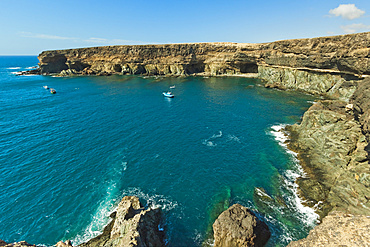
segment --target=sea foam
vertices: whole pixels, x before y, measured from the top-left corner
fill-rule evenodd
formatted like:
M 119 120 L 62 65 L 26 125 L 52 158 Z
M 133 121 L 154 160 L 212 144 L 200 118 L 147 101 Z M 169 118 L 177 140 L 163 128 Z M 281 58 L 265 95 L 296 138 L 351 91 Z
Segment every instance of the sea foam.
M 299 164 L 298 154 L 288 149 L 289 134 L 284 130 L 287 125 L 281 124 L 277 125 L 271 126 L 270 133 L 275 139 L 282 148 L 291 156 L 292 164 L 291 168 L 287 170 L 282 174 L 283 182 L 282 186 L 288 191 L 290 196 L 286 202 L 289 208 L 291 208 L 297 213 L 296 217 L 298 217 L 299 221 L 303 223 L 306 227 L 311 228 L 315 226 L 318 222 L 319 216 L 315 211 L 315 209 L 304 205 L 305 201 L 298 196 L 298 186 L 296 182 L 297 178 L 302 177 L 306 177 L 307 175 Z M 286 235 L 281 236 L 285 242 L 290 242 L 293 238 L 289 232 L 286 228 Z

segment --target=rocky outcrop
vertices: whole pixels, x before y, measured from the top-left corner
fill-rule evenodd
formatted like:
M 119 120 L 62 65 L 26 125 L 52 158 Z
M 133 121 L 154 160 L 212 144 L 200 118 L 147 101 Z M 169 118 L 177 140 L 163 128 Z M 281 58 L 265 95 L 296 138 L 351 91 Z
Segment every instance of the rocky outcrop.
M 154 246 L 165 246 L 164 239 L 164 232 L 160 230 L 159 226 L 161 221 L 161 214 L 160 209 L 146 209 L 142 207 L 137 197 L 133 196 L 125 196 L 119 204 L 117 209 L 111 216 L 113 219 L 104 229 L 102 234 L 85 243 L 78 245 L 81 247 L 103 247 L 120 246 L 124 247 L 135 246 L 145 247 Z M 71 245 L 69 243 L 59 242 L 58 246 L 62 247 Z
M 307 238 L 292 242 L 287 247 L 298 247 L 321 246 L 331 247 L 344 246 L 351 246 L 355 247 L 360 246 L 370 246 L 370 216 L 366 216 L 354 215 L 346 214 L 342 212 L 331 212 L 328 216 L 324 218 L 323 222 L 312 230 L 310 232 Z
M 351 99 L 351 103 L 333 100 L 323 100 L 313 105 L 304 115 L 300 124 L 286 127 L 291 134 L 290 148 L 298 152 L 301 163 L 307 173 L 307 177 L 299 178 L 297 182 L 300 189 L 300 194 L 307 200 L 307 204 L 311 206 L 317 205 L 319 215 L 323 217 L 331 211 L 336 210 L 348 213 L 370 215 L 370 167 L 369 163 L 367 130 L 369 106 L 370 102 L 368 91 L 370 87 L 370 78 L 363 80 Z
M 30 246 L 36 247 L 36 245 L 33 245 L 28 243 L 24 241 L 17 242 L 13 243 L 7 243 L 4 241 L 0 239 L 0 246 L 7 247 L 32 247 Z
M 258 219 L 253 212 L 239 204 L 234 204 L 229 208 L 225 211 L 218 217 L 213 225 L 214 237 L 215 241 L 214 245 L 215 247 L 258 246 L 264 246 L 267 242 L 271 234 L 266 224 Z

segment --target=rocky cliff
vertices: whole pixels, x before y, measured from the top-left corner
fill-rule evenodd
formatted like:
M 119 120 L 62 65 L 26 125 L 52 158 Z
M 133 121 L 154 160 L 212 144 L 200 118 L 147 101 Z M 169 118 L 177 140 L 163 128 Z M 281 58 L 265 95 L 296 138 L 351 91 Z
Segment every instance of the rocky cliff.
M 297 151 L 308 176 L 297 180 L 301 195 L 308 200 L 310 206 L 317 205 L 319 214 L 323 217 L 333 210 L 338 210 L 349 213 L 370 215 L 370 169 L 368 151 L 369 136 L 368 125 L 369 121 L 370 87 L 370 77 L 360 83 L 353 96 L 348 100 L 352 103 L 335 100 L 322 100 L 313 105 L 304 115 L 300 124 L 286 127 L 291 134 L 290 148 Z
M 329 37 L 289 40 L 258 44 L 236 43 L 203 43 L 181 44 L 153 45 L 113 46 L 47 51 L 43 51 L 38 57 L 40 62 L 35 73 L 46 74 L 55 74 L 66 76 L 78 74 L 89 75 L 132 74 L 159 75 L 247 75 L 252 73 L 266 81 L 269 87 L 298 90 L 344 100 L 348 100 L 355 90 L 358 80 L 370 74 L 370 33 L 353 34 Z

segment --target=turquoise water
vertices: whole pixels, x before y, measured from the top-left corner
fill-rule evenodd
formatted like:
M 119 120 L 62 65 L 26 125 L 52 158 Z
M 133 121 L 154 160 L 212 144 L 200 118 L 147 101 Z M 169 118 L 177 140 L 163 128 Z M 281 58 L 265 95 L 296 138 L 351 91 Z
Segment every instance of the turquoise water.
M 59 78 L 41 76 L 17 76 L 13 73 L 37 65 L 37 57 L 0 57 L 0 238 L 8 242 L 25 240 L 34 244 L 52 245 L 61 240 L 71 239 L 75 245 L 97 235 L 108 221 L 108 216 L 124 195 L 137 195 L 147 207 L 162 207 L 168 246 L 200 246 L 208 238 L 210 226 L 219 213 L 230 204 L 239 203 L 259 211 L 259 216 L 268 223 L 273 234 L 267 246 L 285 246 L 290 240 L 305 237 L 315 223 L 315 216 L 312 211 L 302 206 L 295 195 L 294 178 L 302 173 L 293 154 L 288 152 L 282 143 L 283 136 L 276 130 L 283 125 L 298 122 L 302 114 L 311 104 L 312 96 L 296 93 L 265 89 L 257 79 L 243 78 L 207 78 L 199 77 L 177 78 L 164 78 L 128 76 Z M 174 99 L 164 98 L 161 93 L 174 84 Z M 44 89 L 43 84 L 55 88 L 58 94 L 53 95 Z M 255 193 L 255 187 L 264 188 Z

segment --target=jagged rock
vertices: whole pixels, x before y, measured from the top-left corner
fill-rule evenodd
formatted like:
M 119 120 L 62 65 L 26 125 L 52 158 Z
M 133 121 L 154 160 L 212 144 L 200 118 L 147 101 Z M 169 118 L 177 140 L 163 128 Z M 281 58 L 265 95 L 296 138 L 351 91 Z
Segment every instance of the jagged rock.
M 352 104 L 353 102 L 355 115 L 359 122 L 362 124 L 363 128 L 362 128 L 364 133 L 367 137 L 368 142 L 370 142 L 370 78 L 366 78 L 366 79 L 362 81 L 359 85 L 358 90 L 354 93 L 352 98 L 351 100 Z
M 215 247 L 248 246 L 264 246 L 267 242 L 271 234 L 266 224 L 258 219 L 253 212 L 239 204 L 235 204 L 225 211 L 218 217 L 213 225 L 215 243 L 214 244 Z
M 59 241 L 56 245 L 56 247 L 72 247 L 72 244 L 70 240 L 68 240 L 64 242 L 63 241 Z
M 12 243 L 6 243 L 5 241 L 1 240 L 0 241 L 0 246 L 9 247 L 28 247 L 32 246 L 36 247 L 36 245 L 34 245 L 30 244 L 25 241 L 23 241 Z
M 341 212 L 332 212 L 327 216 L 323 219 L 322 223 L 311 230 L 307 238 L 292 242 L 287 247 L 311 247 L 322 246 L 329 247 L 346 246 L 350 247 L 351 246 L 355 247 L 360 246 L 370 246 L 370 216 L 352 215 Z
M 144 209 L 141 205 L 138 198 L 134 196 L 125 196 L 120 203 L 115 213 L 111 215 L 113 219 L 104 229 L 103 233 L 87 242 L 78 246 L 83 247 L 105 247 L 120 246 L 124 247 L 129 246 L 139 246 L 143 247 L 156 246 L 165 246 L 164 239 L 164 232 L 159 230 L 159 226 L 161 219 L 161 214 L 160 209 Z
M 370 182 L 368 177 L 370 177 L 369 165 L 365 148 L 368 145 L 360 124 L 355 120 L 351 114 L 346 114 L 345 105 L 347 104 L 330 101 L 323 101 L 315 104 L 305 113 L 300 124 L 287 127 L 291 134 L 290 148 L 298 152 L 302 165 L 309 176 L 308 178 L 298 178 L 297 182 L 299 186 L 301 196 L 308 200 L 307 202 L 310 207 L 321 202 L 321 206 L 318 210 L 319 215 L 323 217 L 332 210 L 339 210 L 355 214 L 361 214 L 370 215 L 370 203 L 368 199 Z

